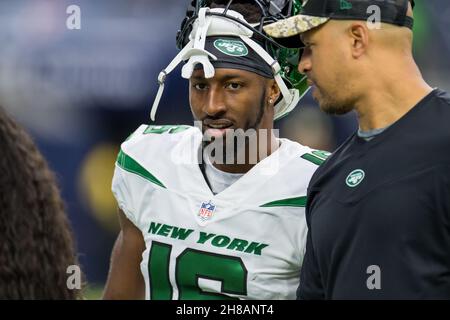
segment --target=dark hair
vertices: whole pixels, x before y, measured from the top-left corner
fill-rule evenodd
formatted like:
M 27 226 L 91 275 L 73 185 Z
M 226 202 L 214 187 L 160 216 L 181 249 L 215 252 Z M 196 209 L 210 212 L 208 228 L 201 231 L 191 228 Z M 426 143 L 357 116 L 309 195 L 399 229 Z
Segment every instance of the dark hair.
M 254 2 L 247 0 L 234 0 L 229 9 L 233 10 L 242 14 L 245 20 L 250 23 L 256 23 L 260 22 L 262 15 L 259 7 Z M 213 0 L 210 7 L 213 8 L 225 8 L 229 1 L 230 0 Z
M 78 264 L 75 251 L 73 238 L 62 200 L 53 175 L 43 157 L 28 134 L 13 120 L 6 113 L 4 109 L 0 107 L 0 148 L 1 152 L 0 161 L 0 299 L 75 299 L 80 297 L 80 290 L 72 290 L 67 287 L 67 266 Z

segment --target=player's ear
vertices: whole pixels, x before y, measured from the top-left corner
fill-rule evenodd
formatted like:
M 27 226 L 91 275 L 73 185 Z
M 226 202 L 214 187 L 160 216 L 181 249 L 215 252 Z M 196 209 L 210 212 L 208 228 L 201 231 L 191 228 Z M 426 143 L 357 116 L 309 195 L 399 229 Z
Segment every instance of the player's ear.
M 269 80 L 269 93 L 268 95 L 269 103 L 273 105 L 274 104 L 276 103 L 280 96 L 281 92 L 275 80 L 274 79 L 270 79 L 272 80 Z M 273 102 L 270 102 L 271 101 Z
M 357 59 L 363 55 L 366 51 L 369 43 L 369 31 L 367 26 L 365 22 L 359 21 L 355 21 L 348 25 L 347 32 L 348 38 L 350 42 L 351 48 L 351 53 L 353 58 Z

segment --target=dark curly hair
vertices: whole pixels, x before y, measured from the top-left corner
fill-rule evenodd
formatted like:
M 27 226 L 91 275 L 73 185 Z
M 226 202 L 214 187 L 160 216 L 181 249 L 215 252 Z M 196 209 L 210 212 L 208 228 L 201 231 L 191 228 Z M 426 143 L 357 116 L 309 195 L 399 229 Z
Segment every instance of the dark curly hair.
M 66 271 L 69 265 L 78 265 L 73 238 L 63 203 L 53 175 L 43 157 L 28 134 L 13 120 L 6 113 L 4 109 L 0 106 L 0 262 L 0 299 L 76 299 L 80 297 L 80 290 L 70 290 L 66 283 L 68 275 Z
M 260 22 L 261 16 L 261 12 L 259 8 L 254 1 L 246 0 L 234 0 L 229 8 L 230 9 L 235 11 L 241 13 L 246 21 L 250 23 L 256 23 Z M 229 1 L 230 0 L 213 0 L 210 6 L 212 8 L 225 8 Z

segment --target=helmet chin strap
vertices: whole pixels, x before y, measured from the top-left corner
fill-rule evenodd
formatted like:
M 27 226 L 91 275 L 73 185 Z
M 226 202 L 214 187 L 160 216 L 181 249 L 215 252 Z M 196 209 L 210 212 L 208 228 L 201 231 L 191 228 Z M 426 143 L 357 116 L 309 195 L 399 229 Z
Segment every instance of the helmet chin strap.
M 226 18 L 226 16 L 207 15 L 208 12 L 223 13 L 224 9 L 220 8 L 211 9 L 209 8 L 201 8 L 197 19 L 193 25 L 193 29 L 189 37 L 190 41 L 177 55 L 163 71 L 161 71 L 158 77 L 159 88 L 151 110 L 150 119 L 155 122 L 155 115 L 164 90 L 164 83 L 168 74 L 174 70 L 179 63 L 188 60 L 182 69 L 182 78 L 189 79 L 192 75 L 194 69 L 197 64 L 202 64 L 206 79 L 214 77 L 215 72 L 214 68 L 209 59 L 217 60 L 218 58 L 204 49 L 207 36 L 238 36 L 262 58 L 267 64 L 271 66 L 274 78 L 281 91 L 282 98 L 274 107 L 276 120 L 288 114 L 297 104 L 301 97 L 297 89 L 288 89 L 280 74 L 281 69 L 279 63 L 273 58 L 257 43 L 251 39 L 253 32 L 248 28 L 232 20 Z M 232 10 L 228 10 L 226 14 L 247 23 L 241 14 Z

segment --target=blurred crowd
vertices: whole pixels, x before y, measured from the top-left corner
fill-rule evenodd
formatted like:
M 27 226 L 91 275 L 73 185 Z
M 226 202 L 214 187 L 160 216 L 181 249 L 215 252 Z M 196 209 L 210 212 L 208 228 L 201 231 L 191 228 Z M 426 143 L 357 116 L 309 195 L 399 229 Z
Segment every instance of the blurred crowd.
M 121 142 L 142 123 L 150 123 L 149 111 L 158 87 L 157 76 L 176 54 L 175 37 L 185 13 L 188 0 L 1 0 L 0 5 L 0 88 L 0 102 L 31 134 L 56 174 L 76 237 L 80 261 L 91 287 L 102 288 L 107 274 L 111 249 L 118 231 L 116 205 L 110 190 L 115 159 Z M 414 54 L 426 80 L 434 86 L 450 92 L 450 21 L 450 4 L 447 0 L 419 1 L 415 9 Z M 322 150 L 333 151 L 357 126 L 354 114 L 337 117 L 323 115 L 309 94 L 290 115 L 276 123 L 282 136 Z M 179 68 L 168 77 L 165 92 L 158 111 L 155 124 L 192 124 L 192 117 L 189 109 L 187 81 L 181 78 Z M 66 27 L 67 7 L 74 4 L 81 8 L 81 30 L 70 30 Z

